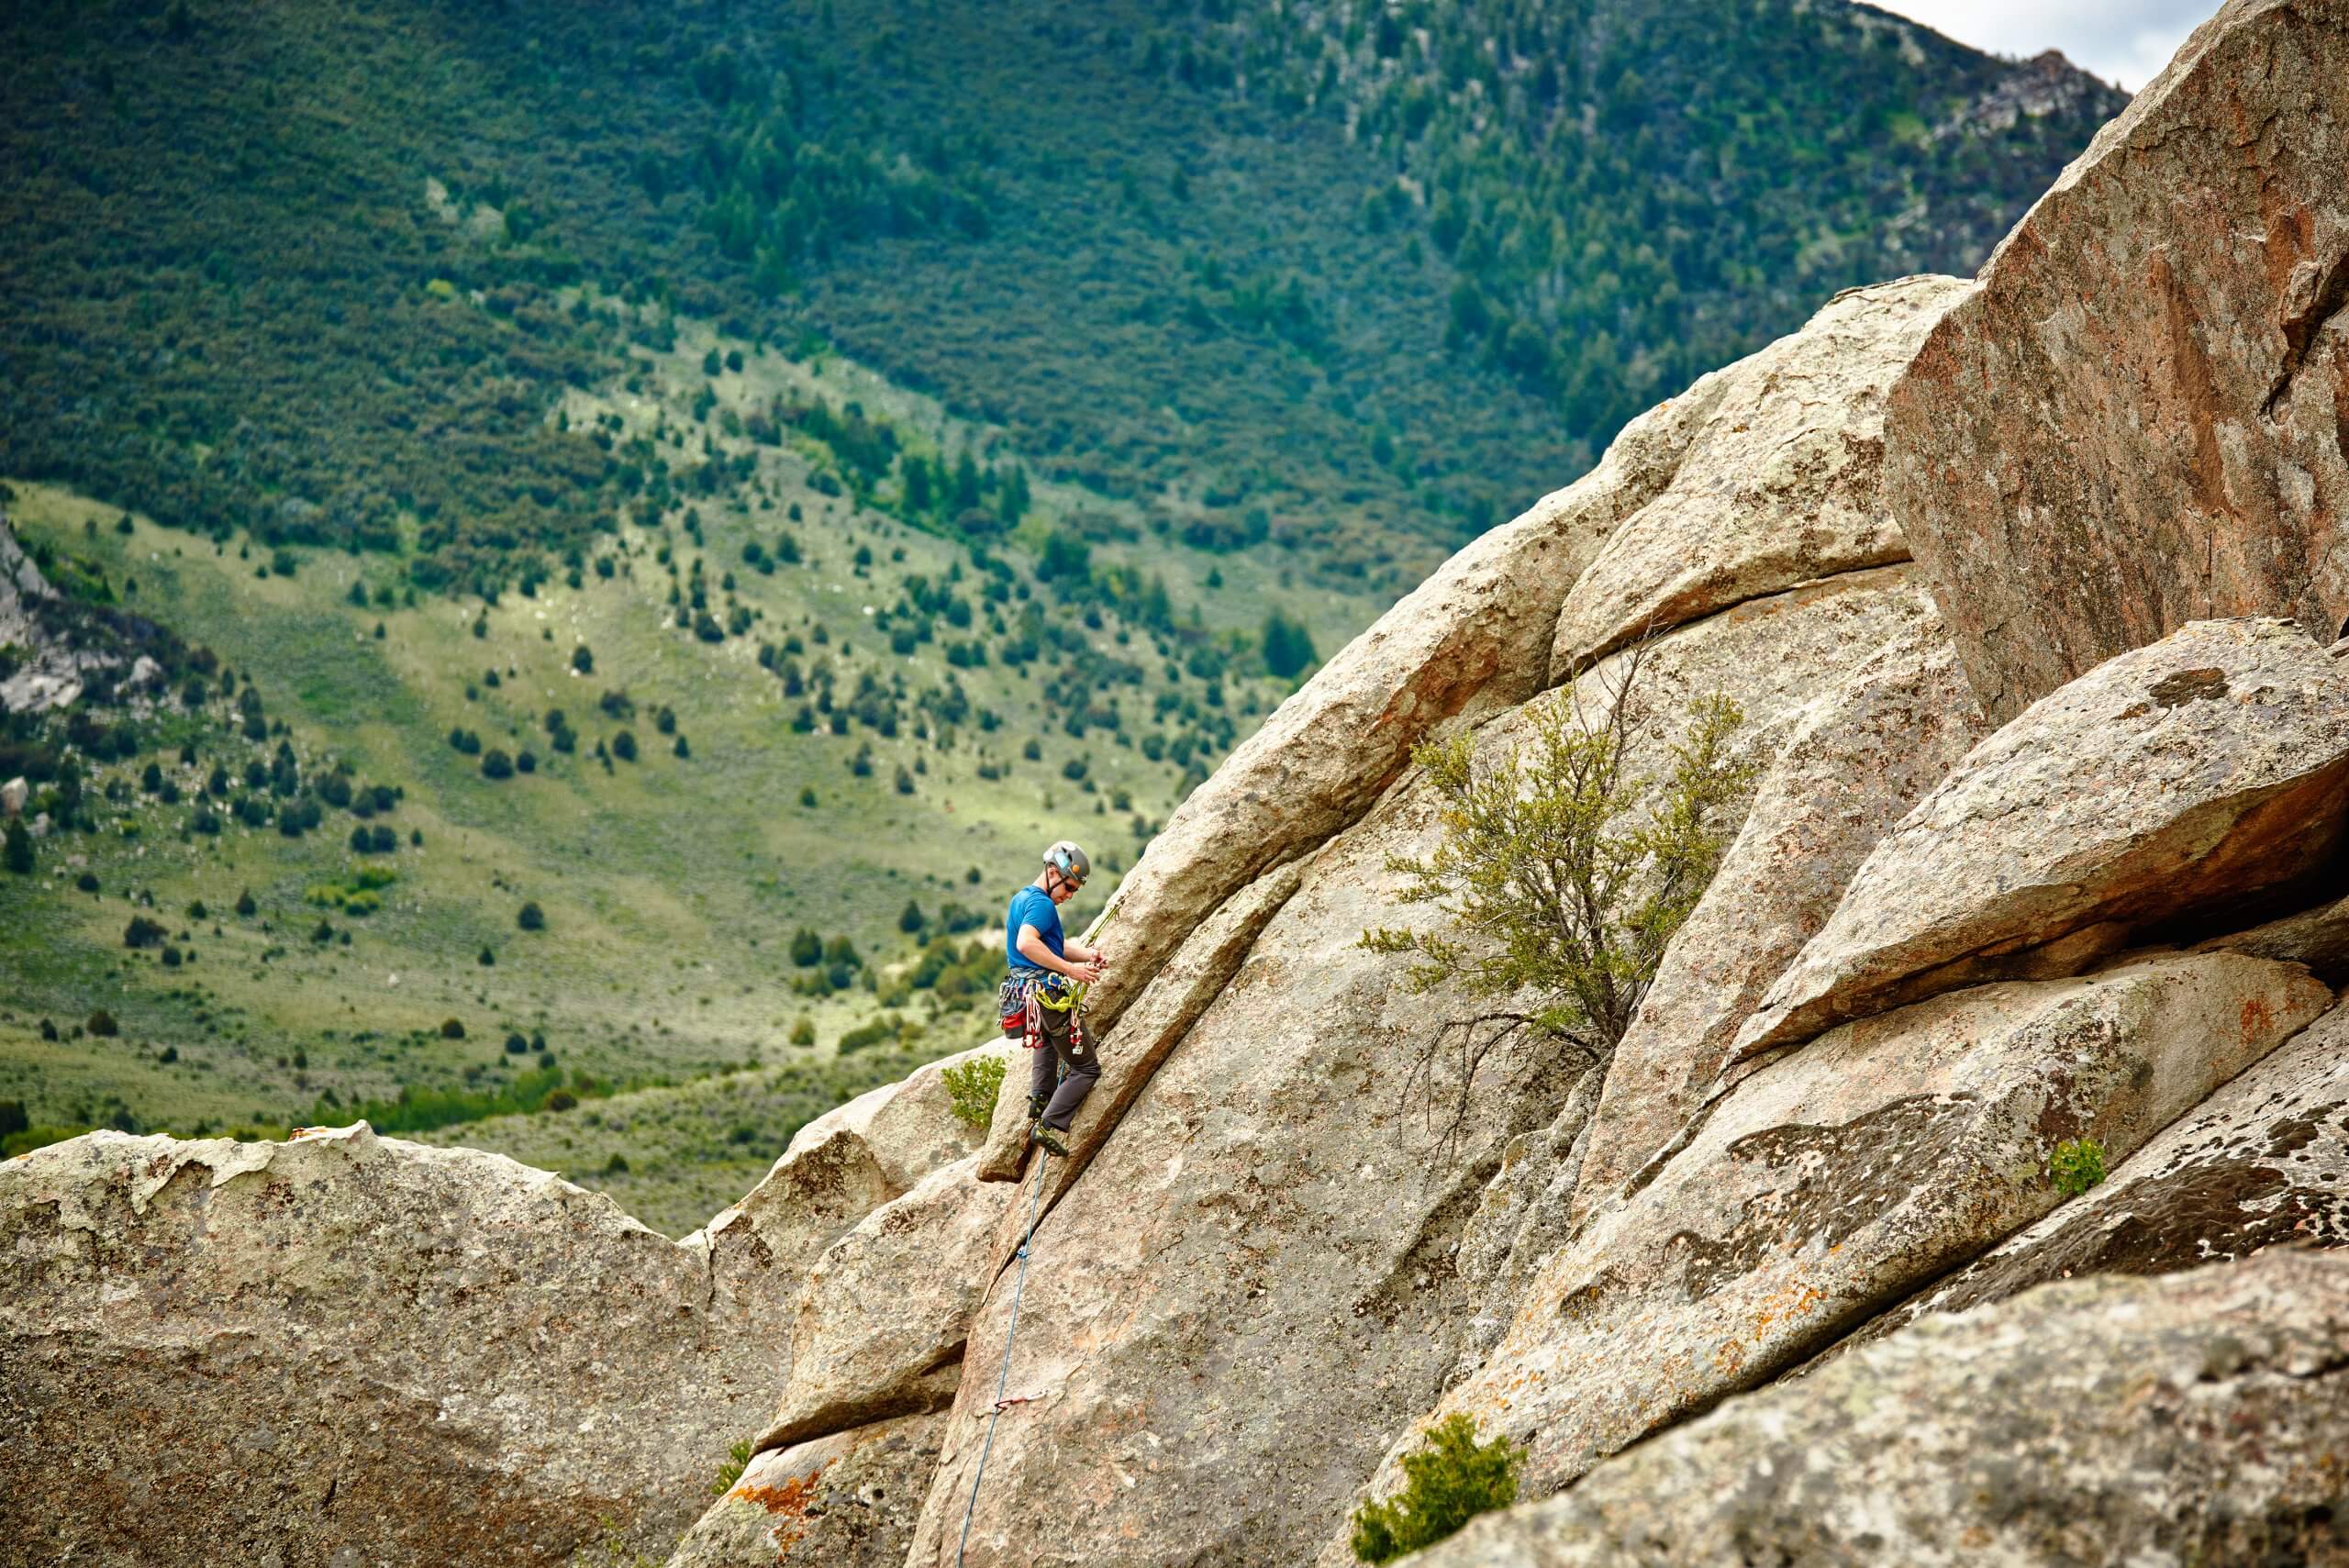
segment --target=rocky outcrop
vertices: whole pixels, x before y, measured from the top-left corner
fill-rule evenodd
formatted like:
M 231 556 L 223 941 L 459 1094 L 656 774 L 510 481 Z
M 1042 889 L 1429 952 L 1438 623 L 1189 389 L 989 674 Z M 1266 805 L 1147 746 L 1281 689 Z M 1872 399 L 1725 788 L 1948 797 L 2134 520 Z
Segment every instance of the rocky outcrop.
M 1950 770 L 1983 732 L 1981 715 L 1937 620 L 1906 629 L 1803 709 L 1757 789 L 1744 823 L 1700 903 L 1670 945 L 1634 1020 L 1614 1053 L 1578 1177 L 1574 1212 L 1586 1213 L 1665 1144 L 1699 1105 L 1731 1038 L 1767 988 L 1834 910 L 1857 866 L 1890 826 Z
M 2303 876 L 2319 867 L 2339 840 L 2349 776 L 2349 684 L 2321 650 L 2287 622 L 2253 619 L 2193 624 L 2153 646 L 2120 656 L 2038 703 L 1979 745 L 1868 854 L 1847 895 L 1736 1034 L 1739 1055 L 1808 1038 L 1831 1024 L 1998 973 L 2071 973 L 2123 944 L 2132 930 L 2192 908 L 2214 918 L 2227 902 Z
M 1442 833 L 1431 786 L 1414 778 L 1297 869 L 1297 891 L 1261 895 L 1273 912 L 1229 981 L 1147 1080 L 1086 1166 L 1048 1210 L 1032 1248 L 1010 1386 L 1039 1398 L 1007 1414 L 996 1430 L 974 1526 L 970 1563 L 1115 1556 L 1121 1542 L 1182 1531 L 1202 1556 L 1272 1562 L 1310 1551 L 1328 1516 L 1376 1459 L 1382 1436 L 1433 1399 L 1489 1300 L 1490 1278 L 1464 1278 L 1453 1251 L 1512 1139 L 1553 1125 L 1582 1070 L 1580 1062 L 1531 1051 L 1486 1064 L 1477 1115 L 1453 1158 L 1439 1161 L 1425 1085 L 1402 1097 L 1439 1027 L 1479 1009 L 1458 993 L 1410 994 L 1400 963 L 1365 963 L 1356 943 L 1366 928 L 1418 926 L 1442 917 L 1388 898 L 1405 881 L 1387 861 L 1429 852 Z M 1630 765 L 1653 772 L 1685 733 L 1687 699 L 1725 689 L 1748 710 L 1746 744 L 1765 756 L 1809 699 L 1932 612 L 1901 567 L 1850 573 L 1745 604 L 1676 630 L 1643 651 L 1634 699 L 1653 706 Z M 959 1521 L 993 1396 L 993 1378 L 964 1379 L 914 1561 L 951 1558 L 947 1510 Z M 1001 1274 L 969 1336 L 969 1365 L 997 1366 L 1008 1318 L 1009 1275 Z M 1597 717 L 1617 689 L 1625 653 L 1603 662 L 1554 700 L 1580 700 Z M 1479 727 L 1476 751 L 1491 760 L 1527 733 L 1521 711 Z M 1071 1465 L 1086 1474 L 1131 1476 L 1072 1513 L 1064 1504 Z M 1145 1001 L 1121 1019 L 1106 1052 L 1157 1006 Z M 1223 949 L 1221 914 L 1201 951 Z
M 1490 717 L 1543 688 L 1548 642 L 1562 599 L 1609 527 L 1668 482 L 1705 410 L 1699 401 L 1664 405 L 1627 427 L 1593 472 L 1464 549 L 1338 653 L 1178 806 L 1120 884 L 1093 930 L 1115 929 L 1111 965 L 1086 1000 L 1097 1029 L 1107 1029 L 1198 923 L 1261 874 L 1315 848 L 1360 817 L 1407 766 L 1412 746 L 1441 726 Z
M 1530 1445 L 1527 1485 L 1538 1496 L 1575 1479 L 1598 1459 L 1800 1361 L 1860 1321 L 2048 1212 L 2059 1199 L 2045 1173 L 2048 1154 L 2065 1138 L 2093 1137 L 2117 1160 L 2321 1013 L 2332 995 L 2298 967 L 2227 954 L 2162 956 L 2087 978 L 1976 987 L 1839 1029 L 1762 1067 L 1715 1104 L 1690 1140 L 1627 1198 L 1598 1213 L 1533 1282 L 1491 1360 L 1436 1405 L 1435 1418 L 1457 1410 Z M 1373 1491 L 1393 1485 L 1393 1455 Z
M 789 1373 L 777 1411 L 753 1445 L 762 1451 L 897 1415 L 942 1407 L 953 1396 L 970 1321 L 989 1274 L 991 1236 L 1019 1191 L 974 1180 L 973 1158 L 933 1172 L 908 1193 L 873 1212 L 816 1261 L 794 1311 L 788 1354 Z
M 2196 619 L 2253 615 L 2290 617 L 2328 642 L 2349 617 L 2349 205 L 2342 201 L 2342 170 L 2349 165 L 2349 7 L 2340 0 L 2231 0 L 2096 139 L 1989 258 L 1976 293 L 1942 318 L 1889 397 L 1887 493 L 1919 561 L 1928 568 L 1984 706 L 2001 722 L 2075 676 Z
M 792 1281 L 786 1297 L 817 1257 L 865 1216 L 911 1189 L 929 1173 L 972 1153 L 979 1136 L 954 1116 L 942 1073 L 980 1055 L 1016 1056 L 1019 1051 L 1008 1042 L 995 1042 L 927 1064 L 904 1080 L 876 1088 L 801 1127 L 767 1176 L 738 1203 L 721 1211 L 686 1240 L 707 1243 L 719 1287 L 765 1297 L 775 1289 L 765 1279 L 774 1270 Z
M 1909 550 L 1880 493 L 1884 395 L 1937 320 L 1970 287 L 1955 279 L 1927 276 L 1842 292 L 1795 332 L 1699 382 L 1691 393 L 1709 405 L 1668 484 L 1616 525 L 1564 600 L 1549 658 L 1553 677 L 1564 679 L 1627 643 L 1824 576 L 1908 561 Z
M 2103 1184 L 2014 1236 L 1969 1267 L 1868 1326 L 1867 1338 L 1887 1333 L 1925 1314 L 1964 1311 L 2009 1297 L 2036 1284 L 2090 1273 L 2161 1273 L 2240 1258 L 2280 1243 L 2349 1249 L 2349 1008 L 2336 1008 L 2182 1118 L 2113 1170 Z
M 777 1394 L 773 1361 L 797 1276 L 770 1273 L 766 1295 L 716 1290 L 709 1251 L 653 1233 L 598 1195 L 497 1155 L 379 1138 L 361 1122 L 273 1144 L 91 1133 L 0 1164 L 0 1250 L 12 1267 L 0 1311 L 0 1528 L 39 1561 L 102 1544 L 125 1561 L 328 1563 L 354 1550 L 375 1561 L 555 1563 L 607 1540 L 665 1553 L 731 1442 L 758 1429 Z
M 1083 1173 L 1041 1219 L 1019 1291 L 1010 1269 L 999 1274 L 970 1332 L 963 1378 L 909 1563 L 952 1563 L 996 1391 L 1015 1293 L 1021 1305 L 1007 1386 L 1018 1404 L 996 1424 L 971 1529 L 968 1566 L 1132 1560 L 1181 1543 L 1199 1559 L 1270 1562 L 1319 1537 L 1319 1521 L 1375 1456 L 1373 1436 L 1433 1398 L 1457 1329 L 1448 1251 L 1503 1143 L 1553 1111 L 1565 1087 L 1540 1060 L 1494 1061 L 1486 1071 L 1520 1092 L 1464 1136 L 1455 1166 L 1431 1160 L 1436 1133 L 1399 1095 L 1414 1051 L 1435 1023 L 1469 1004 L 1408 995 L 1393 974 L 1358 961 L 1354 943 L 1364 928 L 1426 917 L 1387 903 L 1387 856 L 1427 852 L 1439 830 L 1427 786 L 1412 783 L 1309 859 L 1236 972 L 1140 1091 Z
M 679 1541 L 667 1568 L 900 1568 L 906 1558 L 916 1506 L 938 1456 L 942 1416 L 922 1415 L 879 1422 L 754 1456 L 738 1480 Z
M 1101 1077 L 1074 1120 L 1067 1138 L 1071 1156 L 1044 1175 L 1052 1198 L 1075 1179 L 1167 1056 L 1231 978 L 1263 929 L 1297 887 L 1297 869 L 1292 864 L 1268 873 L 1233 895 L 1191 933 L 1098 1051 Z M 1030 1067 L 1024 1050 L 1014 1050 L 976 1169 L 980 1180 L 1007 1182 L 1019 1174 L 1028 1151 Z
M 1994 1310 L 1928 1320 L 1807 1378 L 1751 1395 L 1602 1465 L 1561 1496 L 1485 1517 L 1411 1562 L 1419 1568 L 1566 1568 L 1712 1563 L 2320 1563 L 2349 1561 L 2349 1519 L 2341 1508 L 2349 1448 L 2349 1257 L 2274 1251 L 2254 1260 L 2157 1280 L 2099 1278 L 2044 1286 Z

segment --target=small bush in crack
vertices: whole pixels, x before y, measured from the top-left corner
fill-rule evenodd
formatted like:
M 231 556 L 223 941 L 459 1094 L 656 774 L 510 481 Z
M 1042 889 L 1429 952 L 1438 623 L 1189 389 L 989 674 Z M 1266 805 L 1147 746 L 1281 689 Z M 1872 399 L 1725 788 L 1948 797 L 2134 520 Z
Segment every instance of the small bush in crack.
M 1403 980 L 1414 995 L 1440 990 L 1488 1008 L 1440 1025 L 1425 1042 L 1403 1085 L 1407 1098 L 1425 1091 L 1432 1106 L 1439 1067 L 1456 1054 L 1456 1080 L 1442 1137 L 1445 1166 L 1467 1118 L 1477 1069 L 1495 1050 L 1543 1040 L 1568 1047 L 1592 1070 L 1604 1066 L 1630 1026 L 1670 943 L 1717 872 L 1758 768 L 1731 749 L 1744 717 L 1735 701 L 1717 693 L 1692 701 L 1664 748 L 1652 744 L 1664 724 L 1639 684 L 1645 649 L 1634 646 L 1595 695 L 1566 693 L 1527 706 L 1528 740 L 1496 757 L 1479 757 L 1470 734 L 1415 747 L 1412 760 L 1433 785 L 1445 838 L 1428 858 L 1389 857 L 1387 870 L 1405 878 L 1395 902 L 1432 906 L 1446 918 L 1432 929 L 1364 930 L 1362 949 L 1414 960 Z M 1637 766 L 1635 756 L 1664 751 L 1653 772 Z
M 946 1069 L 941 1075 L 949 1092 L 952 1111 L 958 1119 L 983 1133 L 989 1127 L 999 1090 L 1007 1071 L 1005 1060 L 1000 1056 L 975 1057 L 959 1066 Z
M 1403 1488 L 1389 1499 L 1366 1503 L 1353 1515 L 1353 1551 L 1362 1562 L 1381 1564 L 1446 1539 L 1476 1515 L 1514 1503 L 1526 1451 L 1502 1436 L 1479 1443 L 1472 1418 L 1457 1412 L 1429 1429 L 1420 1447 L 1400 1460 L 1406 1480 Z
M 2065 1198 L 2080 1197 L 2104 1180 L 2107 1173 L 2105 1151 L 2095 1139 L 2073 1139 L 2058 1144 L 2049 1156 L 2048 1168 L 2051 1182 Z
M 712 1496 L 722 1496 L 732 1488 L 745 1469 L 751 1456 L 751 1440 L 743 1440 L 731 1444 L 728 1460 L 719 1465 L 718 1479 L 710 1489 Z

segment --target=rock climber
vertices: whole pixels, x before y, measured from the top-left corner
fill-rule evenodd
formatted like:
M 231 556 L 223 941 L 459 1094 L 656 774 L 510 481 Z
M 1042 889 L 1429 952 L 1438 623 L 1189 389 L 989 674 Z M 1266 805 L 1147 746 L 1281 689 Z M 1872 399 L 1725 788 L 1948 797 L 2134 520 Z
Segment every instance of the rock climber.
M 1004 1015 L 1008 1030 L 1015 1007 L 1024 1013 L 1023 1041 L 1033 1049 L 1029 1110 L 1031 1140 L 1051 1153 L 1065 1158 L 1069 1151 L 1062 1136 L 1099 1076 L 1098 1060 L 1083 1025 L 1080 1007 L 1083 987 L 1098 979 L 1108 960 L 1106 952 L 1065 938 L 1057 908 L 1081 888 L 1090 873 L 1089 859 L 1074 842 L 1060 840 L 1046 849 L 1038 877 L 1011 895 L 1006 918 L 1006 947 L 1011 975 L 1003 987 Z

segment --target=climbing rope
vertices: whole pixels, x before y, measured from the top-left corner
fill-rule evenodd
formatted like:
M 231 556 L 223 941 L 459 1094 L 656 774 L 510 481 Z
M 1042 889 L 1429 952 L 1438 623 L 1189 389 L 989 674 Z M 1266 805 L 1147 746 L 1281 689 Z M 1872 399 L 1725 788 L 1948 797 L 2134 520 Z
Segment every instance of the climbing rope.
M 1031 1193 L 1030 1211 L 1017 1254 L 1019 1264 L 1002 1365 L 999 1373 L 997 1392 L 974 1482 L 958 1545 L 956 1568 L 962 1568 L 977 1498 L 996 1426 L 1007 1407 L 1031 1402 L 1031 1396 L 1007 1398 L 1004 1395 L 1016 1337 L 1019 1307 L 1044 1174 L 1050 1162 L 1049 1154 L 1038 1150 L 1036 1179 Z

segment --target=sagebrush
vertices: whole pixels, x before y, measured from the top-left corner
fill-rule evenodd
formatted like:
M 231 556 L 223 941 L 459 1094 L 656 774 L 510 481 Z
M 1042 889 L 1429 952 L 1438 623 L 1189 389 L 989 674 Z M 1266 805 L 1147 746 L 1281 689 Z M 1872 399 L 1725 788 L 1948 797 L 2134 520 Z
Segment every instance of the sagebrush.
M 1609 1059 L 1629 1028 L 1670 943 L 1715 875 L 1758 766 L 1731 755 L 1731 742 L 1745 717 L 1734 700 L 1716 693 L 1689 702 L 1679 739 L 1664 748 L 1664 764 L 1650 773 L 1633 765 L 1658 720 L 1639 684 L 1644 652 L 1633 648 L 1586 702 L 1570 690 L 1529 708 L 1530 740 L 1484 761 L 1466 733 L 1413 750 L 1442 800 L 1442 843 L 1428 858 L 1390 857 L 1386 868 L 1408 878 L 1395 901 L 1435 906 L 1448 917 L 1439 929 L 1364 930 L 1362 948 L 1414 959 L 1405 983 L 1414 995 L 1444 991 L 1478 1010 L 1452 1007 L 1406 1081 L 1406 1095 L 1433 1094 L 1436 1066 L 1457 1051 L 1457 1083 L 1442 1137 L 1449 1145 L 1465 1120 L 1476 1071 L 1494 1050 L 1534 1037 L 1565 1044 L 1596 1068 Z

